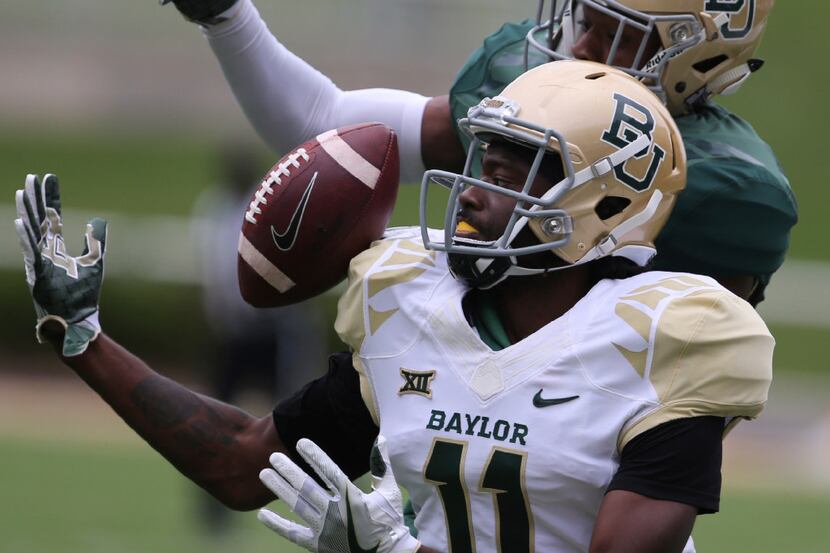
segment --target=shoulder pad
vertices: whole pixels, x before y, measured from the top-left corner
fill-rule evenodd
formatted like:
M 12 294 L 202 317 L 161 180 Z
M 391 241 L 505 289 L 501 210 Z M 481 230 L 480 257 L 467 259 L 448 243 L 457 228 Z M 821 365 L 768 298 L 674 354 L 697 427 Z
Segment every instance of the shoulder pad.
M 339 300 L 335 328 L 341 339 L 355 351 L 360 351 L 366 336 L 376 334 L 381 326 L 403 307 L 406 299 L 415 295 L 414 281 L 428 271 L 437 272 L 436 252 L 424 249 L 419 228 L 397 228 L 388 230 L 385 236 L 352 260 L 349 267 L 347 288 Z M 407 285 L 406 291 L 400 290 L 399 285 Z
M 709 416 L 753 418 L 760 413 L 766 401 L 772 375 L 772 356 L 774 340 L 762 320 L 749 304 L 710 280 L 696 275 L 662 273 L 671 276 L 633 290 L 620 298 L 615 308 L 616 315 L 642 337 L 647 346 L 640 351 L 631 350 L 631 343 L 614 345 L 644 379 L 648 379 L 657 407 L 630 422 L 620 436 L 620 448 L 637 435 L 670 420 L 699 416 Z

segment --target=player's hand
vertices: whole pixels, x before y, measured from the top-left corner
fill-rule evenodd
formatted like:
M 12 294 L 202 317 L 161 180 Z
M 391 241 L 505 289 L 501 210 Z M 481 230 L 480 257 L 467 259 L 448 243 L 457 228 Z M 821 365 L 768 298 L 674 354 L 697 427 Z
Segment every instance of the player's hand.
M 51 322 L 60 324 L 64 329 L 62 351 L 66 357 L 82 354 L 101 331 L 98 318 L 100 293 L 103 277 L 106 234 L 106 221 L 97 218 L 87 223 L 85 235 L 86 245 L 81 257 L 71 257 L 67 254 L 62 232 L 60 193 L 57 176 L 47 174 L 41 183 L 38 176 L 29 174 L 26 179 L 24 189 L 16 192 L 15 198 L 18 217 L 14 222 L 23 253 L 26 277 L 34 302 L 37 317 L 36 336 L 41 343 L 48 340 L 43 326 Z
M 160 5 L 165 5 L 172 2 L 183 16 L 188 20 L 206 25 L 213 25 L 224 21 L 218 16 L 235 4 L 237 0 L 159 0 Z
M 370 462 L 374 490 L 367 494 L 357 488 L 330 458 L 310 440 L 302 439 L 297 443 L 297 451 L 328 486 L 328 490 L 324 489 L 284 454 L 274 452 L 269 459 L 274 469 L 264 469 L 260 474 L 261 481 L 307 523 L 307 527 L 287 520 L 266 509 L 260 509 L 258 519 L 275 532 L 296 544 L 316 553 L 339 553 L 373 551 L 380 553 L 413 553 L 421 546 L 420 542 L 409 534 L 403 520 L 401 494 L 390 466 L 385 438 L 379 436 L 372 450 Z

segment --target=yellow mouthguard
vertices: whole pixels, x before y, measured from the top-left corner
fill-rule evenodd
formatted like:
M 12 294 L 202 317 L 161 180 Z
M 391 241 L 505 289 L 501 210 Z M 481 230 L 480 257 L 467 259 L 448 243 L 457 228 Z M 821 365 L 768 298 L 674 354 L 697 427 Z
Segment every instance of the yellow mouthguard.
M 468 223 L 464 221 L 460 221 L 457 225 L 456 230 L 455 228 L 456 233 L 479 233 L 478 229 L 477 229 Z

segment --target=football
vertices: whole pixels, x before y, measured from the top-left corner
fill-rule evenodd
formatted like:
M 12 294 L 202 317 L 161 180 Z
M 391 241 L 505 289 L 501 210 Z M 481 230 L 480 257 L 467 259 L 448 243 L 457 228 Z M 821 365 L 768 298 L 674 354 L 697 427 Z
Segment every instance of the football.
M 256 307 L 284 306 L 313 297 L 331 288 L 345 278 L 350 260 L 383 235 L 393 210 L 399 182 L 399 158 L 396 135 L 393 130 L 380 123 L 364 123 L 325 132 L 298 147 L 280 160 L 265 176 L 253 195 L 244 217 L 238 245 L 238 280 L 241 294 L 245 301 Z

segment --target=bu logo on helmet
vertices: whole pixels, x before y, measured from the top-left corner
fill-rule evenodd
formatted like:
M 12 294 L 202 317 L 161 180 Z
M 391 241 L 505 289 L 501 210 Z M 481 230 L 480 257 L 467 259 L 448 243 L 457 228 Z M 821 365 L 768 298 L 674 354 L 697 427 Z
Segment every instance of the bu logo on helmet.
M 603 141 L 621 149 L 632 143 L 642 135 L 651 137 L 655 127 L 654 115 L 645 107 L 632 99 L 618 93 L 614 93 L 613 97 L 616 103 L 614 118 L 610 128 L 606 130 L 601 137 Z M 636 191 L 641 192 L 650 188 L 655 178 L 658 169 L 666 155 L 665 151 L 654 142 L 651 147 L 645 149 L 635 155 L 633 159 L 639 160 L 650 154 L 652 157 L 644 176 L 640 178 L 630 173 L 626 168 L 627 162 L 615 167 L 614 171 L 617 179 Z
M 756 6 L 756 0 L 706 0 L 704 9 L 708 12 L 721 13 L 725 13 L 730 15 L 729 21 L 723 24 L 721 28 L 721 33 L 724 39 L 740 39 L 746 37 L 750 32 L 754 23 Z M 744 26 L 732 27 L 733 21 L 745 8 L 749 8 Z

